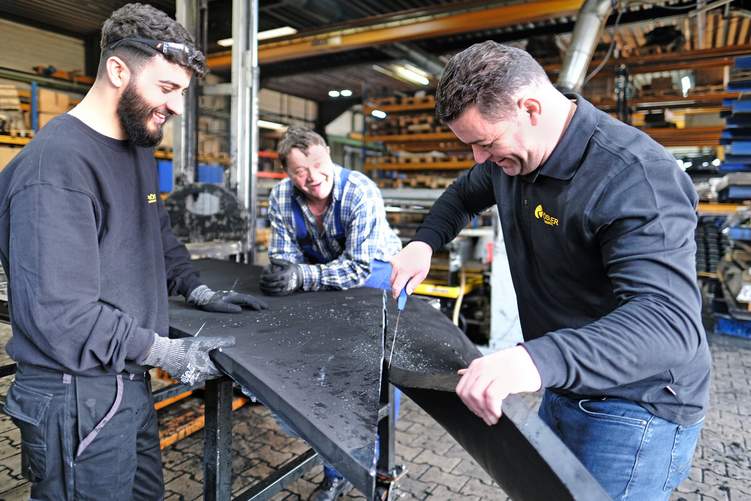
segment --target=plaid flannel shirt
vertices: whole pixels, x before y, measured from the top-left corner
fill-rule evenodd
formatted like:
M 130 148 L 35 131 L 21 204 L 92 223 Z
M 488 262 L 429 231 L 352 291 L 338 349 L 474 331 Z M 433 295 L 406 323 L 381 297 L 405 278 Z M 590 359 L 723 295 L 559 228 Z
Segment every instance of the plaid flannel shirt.
M 315 218 L 309 208 L 303 194 L 296 190 L 290 179 L 283 180 L 272 189 L 269 204 L 269 214 L 272 230 L 269 257 L 300 264 L 303 275 L 303 290 L 312 291 L 323 289 L 345 289 L 360 286 L 370 274 L 370 263 L 374 258 L 387 261 L 401 250 L 401 241 L 387 223 L 383 201 L 379 189 L 370 179 L 360 172 L 352 171 L 345 186 L 341 186 L 341 166 L 334 166 L 334 185 L 332 191 L 333 199 L 323 216 L 323 232 L 319 231 Z M 327 264 L 307 264 L 301 248 L 296 239 L 296 232 L 291 200 L 292 195 L 296 197 L 303 213 L 307 230 L 316 248 L 326 260 Z M 330 236 L 335 234 L 334 201 L 341 199 L 341 223 L 346 235 L 345 249 L 341 248 L 338 241 Z

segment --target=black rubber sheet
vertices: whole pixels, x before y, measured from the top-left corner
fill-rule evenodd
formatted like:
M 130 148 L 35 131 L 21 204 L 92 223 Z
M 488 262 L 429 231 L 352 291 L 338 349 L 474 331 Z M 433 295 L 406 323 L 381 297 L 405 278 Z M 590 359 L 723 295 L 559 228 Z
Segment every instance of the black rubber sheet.
M 200 335 L 235 335 L 238 345 L 215 354 L 216 364 L 228 375 L 257 394 L 258 398 L 285 420 L 364 494 L 372 498 L 374 487 L 375 444 L 384 345 L 384 327 L 387 333 L 386 347 L 391 348 L 396 315 L 393 301 L 375 289 L 355 289 L 347 291 L 303 293 L 283 298 L 267 298 L 271 308 L 263 312 L 246 311 L 237 315 L 210 314 L 185 306 L 181 298 L 171 303 L 171 326 L 181 332 L 193 334 L 206 322 Z M 458 379 L 456 372 L 481 355 L 477 349 L 441 312 L 418 298 L 410 298 L 401 317 L 389 378 L 449 432 L 511 497 L 517 500 L 601 500 L 609 497 L 582 465 L 520 397 L 510 396 L 504 401 L 502 420 L 491 428 L 467 409 L 454 392 Z M 260 268 L 219 261 L 195 261 L 209 287 L 230 289 L 257 294 Z
M 237 345 L 214 353 L 214 361 L 230 377 L 253 392 L 260 400 L 285 421 L 364 494 L 372 497 L 375 483 L 375 445 L 382 373 L 384 309 L 384 293 L 374 289 L 356 289 L 344 292 L 325 292 L 301 294 L 280 298 L 264 298 L 269 304 L 269 310 L 236 314 L 207 313 L 187 306 L 181 298 L 172 300 L 170 307 L 170 327 L 182 333 L 194 334 L 204 324 L 199 336 L 234 335 Z M 194 261 L 204 282 L 213 289 L 231 289 L 261 296 L 258 285 L 261 268 L 214 260 Z
M 520 397 L 512 395 L 503 401 L 503 415 L 497 426 L 488 426 L 465 406 L 454 391 L 460 378 L 456 372 L 482 354 L 445 316 L 425 302 L 411 297 L 401 316 L 389 379 L 447 430 L 457 441 L 503 489 L 514 500 L 600 500 L 609 499 L 608 495 L 571 452 Z M 387 320 L 393 330 L 396 312 L 393 304 L 389 301 Z M 391 332 L 386 345 L 390 348 L 393 335 Z

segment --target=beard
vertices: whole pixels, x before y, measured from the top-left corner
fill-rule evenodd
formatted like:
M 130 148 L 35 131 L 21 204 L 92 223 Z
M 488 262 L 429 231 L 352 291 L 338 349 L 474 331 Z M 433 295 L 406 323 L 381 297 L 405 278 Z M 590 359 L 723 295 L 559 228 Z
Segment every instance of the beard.
M 137 146 L 146 147 L 153 147 L 157 145 L 161 142 L 163 135 L 162 126 L 158 126 L 155 131 L 149 131 L 148 124 L 152 115 L 156 108 L 151 107 L 136 91 L 134 83 L 130 82 L 124 90 L 117 107 L 117 111 L 121 124 L 126 135 L 131 143 Z M 164 113 L 169 118 L 169 111 Z

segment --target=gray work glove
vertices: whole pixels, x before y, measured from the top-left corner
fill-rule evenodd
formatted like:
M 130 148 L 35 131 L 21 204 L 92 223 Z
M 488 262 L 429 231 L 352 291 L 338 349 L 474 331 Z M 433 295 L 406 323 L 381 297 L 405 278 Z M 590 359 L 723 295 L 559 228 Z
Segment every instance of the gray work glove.
M 263 301 L 251 295 L 232 291 L 214 291 L 205 285 L 200 285 L 191 292 L 188 298 L 187 302 L 205 311 L 224 313 L 238 313 L 242 311 L 242 307 L 247 307 L 252 310 L 258 310 L 267 309 L 268 305 Z
M 283 296 L 288 295 L 302 288 L 303 282 L 303 276 L 301 267 L 297 264 L 282 260 L 271 258 L 271 264 L 261 273 L 260 288 L 265 294 L 273 296 Z
M 215 349 L 235 345 L 235 338 L 231 336 L 169 339 L 154 333 L 154 342 L 143 364 L 162 368 L 175 378 L 188 385 L 194 385 L 216 376 L 221 375 L 209 357 L 209 352 Z

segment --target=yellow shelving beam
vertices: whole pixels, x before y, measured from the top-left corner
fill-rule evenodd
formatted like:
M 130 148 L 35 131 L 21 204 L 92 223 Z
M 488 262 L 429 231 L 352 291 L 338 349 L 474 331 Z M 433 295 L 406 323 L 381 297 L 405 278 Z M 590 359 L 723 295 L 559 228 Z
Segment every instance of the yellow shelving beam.
M 0 144 L 13 145 L 18 145 L 22 146 L 28 144 L 31 140 L 31 138 L 25 137 L 19 137 L 4 135 L 0 135 Z

